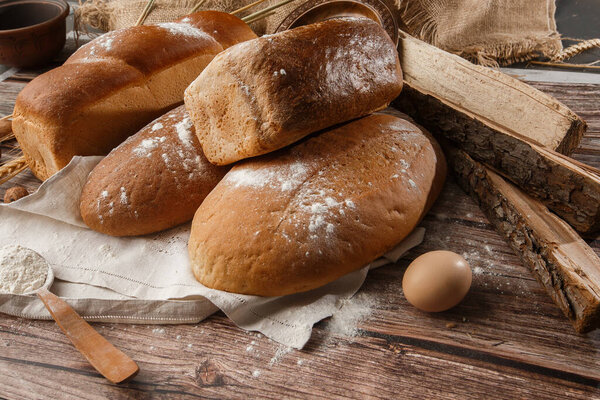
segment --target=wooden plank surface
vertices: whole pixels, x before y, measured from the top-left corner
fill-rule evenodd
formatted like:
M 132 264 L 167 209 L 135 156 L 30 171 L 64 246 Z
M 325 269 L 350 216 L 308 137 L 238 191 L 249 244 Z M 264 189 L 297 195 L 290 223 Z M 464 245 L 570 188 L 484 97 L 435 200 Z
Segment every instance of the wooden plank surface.
M 449 178 L 441 197 L 422 224 L 428 229 L 424 243 L 393 265 L 371 272 L 357 298 L 346 304 L 336 318 L 318 324 L 308 345 L 301 351 L 288 349 L 260 335 L 241 331 L 220 312 L 197 325 L 162 326 L 158 325 L 93 324 L 98 330 L 139 364 L 142 372 L 131 382 L 116 387 L 100 377 L 73 348 L 53 322 L 28 320 L 0 315 L 0 398 L 210 398 L 403 398 L 600 398 L 600 331 L 577 335 L 569 323 L 468 196 Z M 401 281 L 404 269 L 415 256 L 434 249 L 448 249 L 464 255 L 470 263 L 474 273 L 472 289 L 463 303 L 450 311 L 438 314 L 422 313 L 408 305 L 402 294 Z M 590 128 L 574 156 L 579 160 L 600 168 L 600 85 L 575 85 L 536 83 L 536 87 L 558 98 L 586 120 Z M 0 114 L 9 114 L 16 95 L 31 74 L 22 74 L 18 79 L 0 83 Z M 15 182 L 34 190 L 39 183 L 29 172 L 0 187 L 0 196 Z M 18 153 L 8 143 L 2 146 L 2 162 Z M 600 241 L 594 238 L 588 241 L 600 255 Z

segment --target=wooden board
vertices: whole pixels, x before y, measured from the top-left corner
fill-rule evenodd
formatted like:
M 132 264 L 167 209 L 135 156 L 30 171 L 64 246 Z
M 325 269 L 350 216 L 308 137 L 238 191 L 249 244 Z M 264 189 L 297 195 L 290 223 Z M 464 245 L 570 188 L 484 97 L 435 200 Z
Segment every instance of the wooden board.
M 196 325 L 161 326 L 153 325 L 93 324 L 98 331 L 137 362 L 141 370 L 133 381 L 119 386 L 112 385 L 93 370 L 53 322 L 27 320 L 0 315 L 0 397 L 19 398 L 103 399 L 108 398 L 341 398 L 455 398 L 460 399 L 483 398 L 600 398 L 600 331 L 578 336 L 564 316 L 472 201 L 450 177 L 441 197 L 422 223 L 428 231 L 424 243 L 392 266 L 387 266 L 370 273 L 358 299 L 345 307 L 363 310 L 364 320 L 356 322 L 346 318 L 350 334 L 327 320 L 318 324 L 309 343 L 302 351 L 288 350 L 262 336 L 238 329 L 221 312 Z M 448 249 L 464 255 L 474 270 L 472 289 L 463 303 L 454 309 L 441 314 L 426 314 L 413 309 L 402 296 L 401 281 L 404 269 L 414 257 L 434 249 Z M 534 84 L 537 88 L 556 97 L 586 120 L 589 129 L 575 154 L 576 159 L 600 168 L 600 85 L 580 85 Z M 9 110 L 21 82 L 11 81 L 0 84 L 0 110 Z M 15 181 L 34 189 L 39 184 L 30 174 L 23 174 Z M 600 255 L 600 240 L 587 241 Z M 1 197 L 10 184 L 0 186 Z

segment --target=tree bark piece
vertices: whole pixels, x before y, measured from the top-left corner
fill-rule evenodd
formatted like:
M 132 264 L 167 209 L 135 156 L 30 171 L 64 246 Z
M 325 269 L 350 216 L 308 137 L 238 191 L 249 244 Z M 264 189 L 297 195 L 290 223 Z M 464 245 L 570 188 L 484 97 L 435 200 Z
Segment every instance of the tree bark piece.
M 412 37 L 404 32 L 400 32 L 399 52 L 405 82 L 410 89 L 403 94 L 408 94 L 408 100 L 419 94 L 416 100 L 429 96 L 442 103 L 433 114 L 443 121 L 447 112 L 455 112 L 470 117 L 470 123 L 480 124 L 490 131 L 507 135 L 516 134 L 530 139 L 544 146 L 569 156 L 578 145 L 586 126 L 585 122 L 567 107 L 554 98 L 520 81 L 498 71 L 475 65 L 455 55 L 446 52 Z M 424 105 L 415 111 L 423 112 Z
M 585 128 L 585 122 L 555 99 L 525 84 L 496 71 L 476 66 L 405 35 L 402 40 L 401 59 L 406 83 L 403 92 L 394 104 L 407 113 L 433 133 L 451 140 L 477 160 L 486 163 L 530 194 L 541 200 L 580 232 L 585 233 L 600 229 L 600 171 L 576 162 L 555 151 L 549 150 L 555 148 L 568 155 L 577 145 Z
M 513 249 L 568 318 L 579 333 L 587 332 L 598 327 L 600 322 L 600 259 L 569 225 L 552 213 L 539 201 L 527 195 L 482 164 L 474 160 L 464 151 L 446 145 L 449 163 L 454 170 L 460 185 L 476 200 L 498 232 L 505 237 Z
M 433 133 L 449 139 L 474 158 L 490 166 L 524 190 L 542 201 L 548 207 L 559 215 L 580 232 L 585 233 L 597 231 L 600 227 L 600 170 L 577 162 L 557 152 L 544 147 L 523 136 L 494 129 L 480 120 L 464 111 L 449 106 L 436 97 L 424 94 L 415 89 L 406 87 L 397 102 L 400 108 Z

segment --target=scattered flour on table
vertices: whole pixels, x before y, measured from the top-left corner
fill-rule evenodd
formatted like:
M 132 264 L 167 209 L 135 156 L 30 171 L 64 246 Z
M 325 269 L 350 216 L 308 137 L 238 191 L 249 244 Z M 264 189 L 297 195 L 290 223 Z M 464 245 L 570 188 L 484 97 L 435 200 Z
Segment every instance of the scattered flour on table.
M 482 274 L 483 272 L 483 268 L 479 267 L 481 266 L 477 266 L 472 269 L 473 274 L 478 275 Z
M 48 271 L 48 265 L 45 259 L 33 250 L 17 245 L 11 245 L 0 248 L 0 292 L 6 293 L 19 294 L 30 292 L 40 288 L 44 283 L 46 279 Z
M 279 362 L 282 358 L 293 350 L 293 348 L 284 345 L 280 345 L 277 349 L 275 355 L 270 359 L 269 366 L 271 366 Z
M 373 308 L 375 304 L 375 300 L 365 293 L 359 293 L 351 298 L 338 300 L 337 304 L 338 308 L 334 313 L 325 328 L 329 335 L 338 335 L 350 337 L 354 337 L 359 336 L 360 332 L 358 328 L 359 324 L 370 316 Z

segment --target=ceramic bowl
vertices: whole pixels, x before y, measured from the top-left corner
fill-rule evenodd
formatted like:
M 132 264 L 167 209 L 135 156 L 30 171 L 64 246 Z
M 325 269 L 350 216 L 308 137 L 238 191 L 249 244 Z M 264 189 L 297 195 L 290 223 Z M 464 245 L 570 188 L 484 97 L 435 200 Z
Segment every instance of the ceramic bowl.
M 69 13 L 69 7 L 65 0 L 7 0 L 0 2 L 0 64 L 18 67 L 30 67 L 42 65 L 52 60 L 60 51 L 65 44 L 66 34 L 66 18 Z

